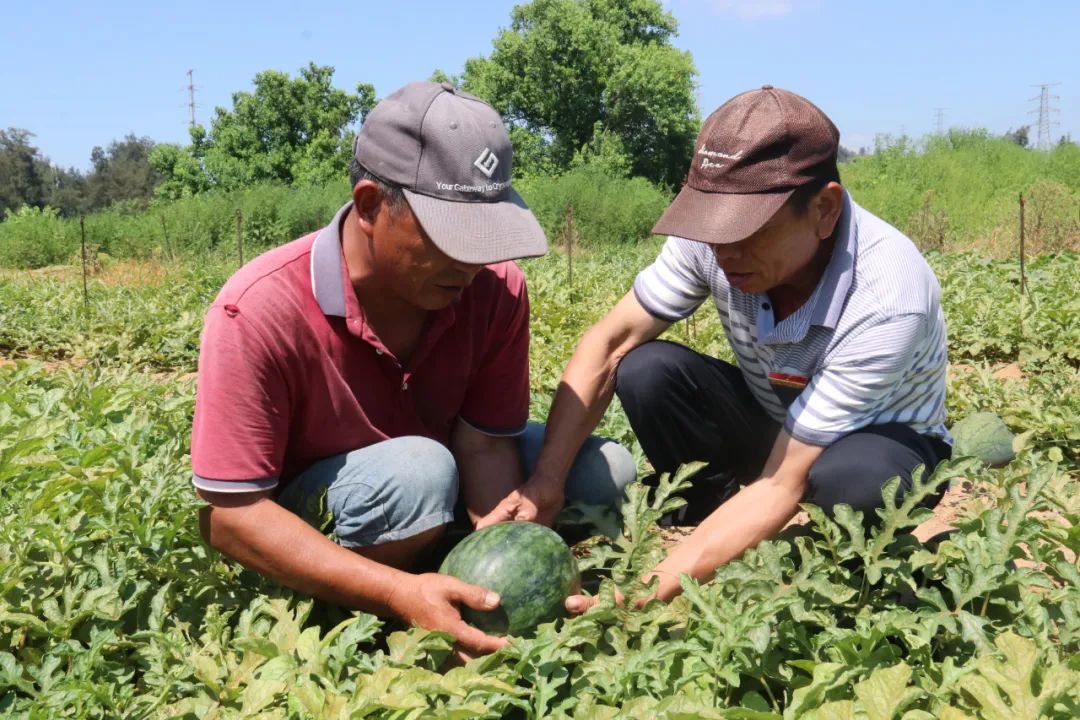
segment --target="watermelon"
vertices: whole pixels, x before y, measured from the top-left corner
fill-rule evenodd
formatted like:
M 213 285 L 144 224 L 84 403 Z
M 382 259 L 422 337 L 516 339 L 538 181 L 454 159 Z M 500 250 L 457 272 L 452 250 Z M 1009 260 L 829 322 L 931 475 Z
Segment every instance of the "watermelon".
M 954 425 L 950 432 L 954 438 L 954 456 L 972 456 L 978 458 L 989 467 L 1000 467 L 1009 463 L 1015 456 L 1012 446 L 1013 434 L 998 416 L 990 412 L 979 412 L 966 417 Z
M 580 576 L 576 562 L 569 548 L 559 535 L 549 528 L 535 523 L 521 521 L 498 523 L 472 533 L 454 547 L 442 563 L 439 571 L 500 594 L 500 606 L 491 611 L 477 611 L 463 605 L 460 610 L 465 621 L 489 634 L 498 635 L 528 635 L 540 624 L 564 616 L 564 598 L 580 589 Z

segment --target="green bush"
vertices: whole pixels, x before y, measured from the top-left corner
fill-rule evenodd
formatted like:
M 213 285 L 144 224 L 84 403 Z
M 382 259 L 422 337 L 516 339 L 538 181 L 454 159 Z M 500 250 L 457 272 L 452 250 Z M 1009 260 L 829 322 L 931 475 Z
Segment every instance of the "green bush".
M 116 258 L 135 258 L 215 255 L 236 258 L 236 212 L 241 212 L 245 258 L 318 229 L 327 223 L 340 206 L 348 200 L 348 184 L 343 181 L 319 187 L 291 188 L 279 185 L 260 185 L 235 193 L 208 193 L 175 201 L 156 201 L 144 210 L 129 204 L 120 204 L 85 217 L 87 245 Z M 79 249 L 79 219 L 60 219 L 54 210 L 27 209 L 0 224 L 0 267 L 26 268 L 65 262 Z
M 25 206 L 0 223 L 0 267 L 35 268 L 66 262 L 70 254 L 79 247 L 78 226 L 59 218 L 57 210 L 50 208 L 41 209 Z
M 584 246 L 597 246 L 609 243 L 633 243 L 649 236 L 652 227 L 671 200 L 671 194 L 642 178 L 622 178 L 611 174 L 595 164 L 586 164 L 559 176 L 551 177 L 530 176 L 514 183 L 539 220 L 553 246 L 561 243 L 568 207 L 572 207 L 576 236 Z
M 1027 201 L 1027 233 L 1032 252 L 1052 252 L 1068 249 L 1080 249 L 1080 147 L 1065 143 L 1048 152 L 1024 149 L 1008 139 L 993 137 L 983 130 L 952 130 L 947 135 L 929 137 L 918 143 L 907 137 L 881 139 L 874 155 L 861 156 L 841 166 L 842 179 L 858 203 L 909 234 L 922 249 L 951 250 L 1013 251 L 1018 237 L 1018 196 L 1023 192 Z

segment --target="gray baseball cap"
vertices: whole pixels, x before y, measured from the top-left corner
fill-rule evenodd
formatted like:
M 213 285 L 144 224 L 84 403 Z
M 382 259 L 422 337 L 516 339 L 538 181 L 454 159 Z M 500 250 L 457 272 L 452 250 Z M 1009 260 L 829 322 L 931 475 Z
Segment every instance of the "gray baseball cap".
M 368 171 L 383 180 L 402 187 L 407 200 L 425 232 L 442 252 L 458 261 L 473 264 L 488 264 L 517 258 L 540 256 L 547 252 L 547 242 L 540 224 L 511 184 L 512 146 L 499 114 L 487 103 L 446 83 L 420 81 L 409 84 L 387 96 L 368 115 L 353 144 L 355 159 Z

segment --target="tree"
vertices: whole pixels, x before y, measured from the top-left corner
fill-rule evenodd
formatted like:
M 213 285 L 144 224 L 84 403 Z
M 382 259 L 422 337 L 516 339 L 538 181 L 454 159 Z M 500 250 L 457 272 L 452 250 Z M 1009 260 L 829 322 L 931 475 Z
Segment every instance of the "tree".
M 91 154 L 92 171 L 86 179 L 87 209 L 98 209 L 107 207 L 116 201 L 145 201 L 151 198 L 160 177 L 148 161 L 156 143 L 145 137 L 139 138 L 129 133 L 122 141 L 114 141 L 106 148 L 94 147 Z
M 18 127 L 0 130 L 0 219 L 26 205 L 41 208 L 45 201 L 45 186 L 42 171 L 49 164 L 40 156 L 38 148 L 29 143 L 34 134 Z
M 358 84 L 354 95 L 330 86 L 334 68 L 310 63 L 295 79 L 280 71 L 269 70 L 258 73 L 254 80 L 254 92 L 234 92 L 232 110 L 217 107 L 209 131 L 198 124 L 191 129 L 192 144 L 180 151 L 176 146 L 165 146 L 151 155 L 151 163 L 164 179 L 159 194 L 172 197 L 199 192 L 209 187 L 232 189 L 267 181 L 295 184 L 319 183 L 346 176 L 351 155 L 351 124 L 365 117 L 375 104 L 374 87 L 369 84 Z
M 57 209 L 62 217 L 72 217 L 91 209 L 87 191 L 87 178 L 78 170 L 74 168 L 62 168 L 43 161 L 42 166 L 42 174 L 45 187 L 45 205 Z
M 696 71 L 690 54 L 670 45 L 678 23 L 656 0 L 535 0 L 512 9 L 511 26 L 496 37 L 491 57 L 468 59 L 461 81 L 464 88 L 491 102 L 507 121 L 519 160 L 518 174 L 549 168 L 566 169 L 580 150 L 589 145 L 597 131 L 617 136 L 628 158 L 630 173 L 676 187 L 686 174 L 700 120 L 693 97 Z
M 1004 138 L 1009 140 L 1022 147 L 1028 147 L 1030 140 L 1029 134 L 1030 126 L 1022 126 L 1015 130 L 1015 131 L 1010 128 L 1003 136 Z

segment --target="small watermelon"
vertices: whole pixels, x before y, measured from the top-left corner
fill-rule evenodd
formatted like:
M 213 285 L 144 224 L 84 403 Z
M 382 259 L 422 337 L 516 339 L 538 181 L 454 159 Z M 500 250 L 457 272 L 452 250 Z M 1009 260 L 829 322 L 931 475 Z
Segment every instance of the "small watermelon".
M 972 456 L 978 458 L 989 467 L 1000 467 L 1006 465 L 1014 458 L 1015 454 L 1012 448 L 1013 434 L 998 416 L 990 412 L 980 412 L 968 416 L 956 423 L 950 431 L 955 441 L 953 456 Z
M 528 635 L 541 623 L 552 621 L 564 614 L 564 598 L 580 589 L 580 576 L 576 562 L 569 548 L 559 535 L 547 527 L 529 522 L 505 522 L 486 527 L 471 534 L 454 547 L 442 563 L 440 572 L 497 592 L 500 596 L 500 606 L 493 611 L 477 611 L 462 605 L 462 617 L 469 623 L 489 634 L 500 635 Z

